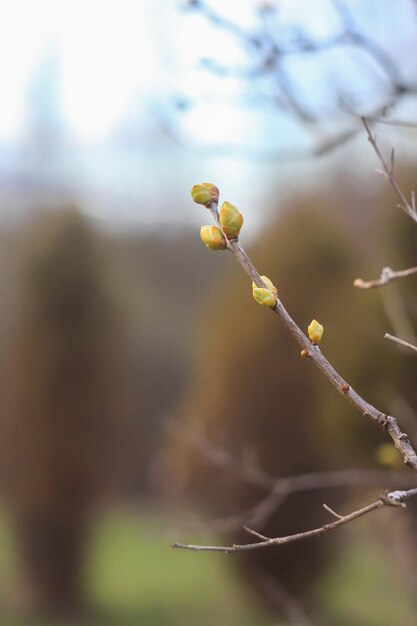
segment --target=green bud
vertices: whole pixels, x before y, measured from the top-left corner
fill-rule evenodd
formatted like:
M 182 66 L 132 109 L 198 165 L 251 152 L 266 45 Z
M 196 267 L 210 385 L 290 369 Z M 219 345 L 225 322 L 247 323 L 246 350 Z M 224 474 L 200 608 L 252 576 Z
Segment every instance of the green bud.
M 219 197 L 219 192 L 218 188 L 214 185 L 210 183 L 206 183 L 197 184 L 193 186 L 191 190 L 191 194 L 192 198 L 195 203 L 204 205 L 208 208 L 212 202 L 216 202 L 217 204 Z
M 260 305 L 265 306 L 272 308 L 276 306 L 277 299 L 276 295 L 268 289 L 264 288 L 259 288 L 255 286 L 253 288 L 253 297 Z
M 216 226 L 209 225 L 201 226 L 200 235 L 203 242 L 209 249 L 214 250 L 223 250 L 227 247 L 227 243 L 225 238 L 220 228 Z
M 241 228 L 243 224 L 243 217 L 239 210 L 233 205 L 226 201 L 222 205 L 219 216 L 222 225 L 223 231 L 228 239 L 237 238 L 239 235 Z
M 266 288 L 274 294 L 277 295 L 277 289 L 269 278 L 265 276 L 261 276 L 261 278 L 266 286 Z M 255 283 L 253 281 L 252 283 L 252 287 L 253 289 L 257 287 Z
M 308 334 L 310 339 L 313 344 L 319 344 L 323 335 L 324 331 L 324 327 L 316 320 L 314 318 L 308 327 Z

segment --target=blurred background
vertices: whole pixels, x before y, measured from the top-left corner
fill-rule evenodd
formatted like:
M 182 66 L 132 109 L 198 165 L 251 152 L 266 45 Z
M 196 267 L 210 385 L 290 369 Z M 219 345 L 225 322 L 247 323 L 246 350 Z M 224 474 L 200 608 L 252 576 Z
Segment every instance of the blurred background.
M 241 239 L 259 271 L 272 279 L 286 308 L 304 330 L 313 317 L 326 326 L 322 350 L 339 371 L 369 402 L 397 416 L 406 432 L 417 441 L 417 359 L 382 339 L 385 331 L 416 343 L 417 279 L 412 277 L 375 290 L 354 290 L 354 278 L 376 279 L 385 265 L 399 270 L 416 264 L 417 229 L 401 209 L 387 181 L 374 170 L 380 166 L 359 118 L 366 115 L 386 158 L 395 148 L 395 171 L 407 198 L 416 187 L 417 4 L 412 0 L 278 0 L 269 3 L 250 0 L 100 0 L 18 0 L 3 2 L 0 39 L 0 624 L 178 625 L 182 624 L 260 626 L 276 624 L 363 626 L 417 623 L 416 510 L 385 510 L 318 540 L 241 555 L 201 554 L 169 550 L 171 542 L 233 543 L 249 540 L 242 530 L 244 523 L 269 536 L 296 533 L 330 521 L 322 502 L 344 513 L 371 502 L 385 489 L 414 485 L 388 440 L 343 400 L 305 359 L 284 329 L 252 300 L 249 283 L 231 255 L 208 252 L 199 240 L 199 227 L 210 222 L 208 211 L 190 201 L 190 186 L 205 179 L 219 186 L 222 199 L 236 204 L 246 217 Z M 315 480 L 291 480 L 317 471 Z

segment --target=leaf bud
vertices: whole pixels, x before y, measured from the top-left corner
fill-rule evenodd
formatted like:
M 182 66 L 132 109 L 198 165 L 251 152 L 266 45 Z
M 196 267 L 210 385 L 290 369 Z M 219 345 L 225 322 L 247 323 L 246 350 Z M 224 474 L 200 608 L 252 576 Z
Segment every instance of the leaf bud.
M 205 182 L 203 183 L 194 185 L 191 190 L 191 196 L 194 202 L 198 204 L 201 204 L 209 208 L 210 204 L 214 202 L 218 203 L 219 195 L 219 189 L 214 185 L 210 183 Z
M 273 294 L 277 295 L 277 289 L 273 284 L 271 280 L 267 277 L 262 275 L 261 278 L 267 289 L 273 293 Z M 253 281 L 252 283 L 252 288 L 256 288 L 257 287 L 255 283 Z
M 227 244 L 226 240 L 220 228 L 212 225 L 206 225 L 201 227 L 200 232 L 200 236 L 203 242 L 209 249 L 214 250 L 223 250 L 226 248 Z
M 222 225 L 223 230 L 225 234 L 228 239 L 237 238 L 239 235 L 241 228 L 243 224 L 243 217 L 239 210 L 233 205 L 225 200 L 222 205 L 219 215 L 220 221 Z
M 310 340 L 313 344 L 319 344 L 323 335 L 324 330 L 323 326 L 316 320 L 314 318 L 308 327 L 308 333 Z
M 264 288 L 259 288 L 255 286 L 253 288 L 253 298 L 261 305 L 266 306 L 271 308 L 275 307 L 277 300 L 276 294 L 268 289 Z

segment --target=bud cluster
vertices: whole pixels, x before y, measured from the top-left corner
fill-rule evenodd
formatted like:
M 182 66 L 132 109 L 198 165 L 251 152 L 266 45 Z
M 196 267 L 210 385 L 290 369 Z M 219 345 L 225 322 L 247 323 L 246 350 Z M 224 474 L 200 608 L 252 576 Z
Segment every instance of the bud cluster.
M 226 201 L 222 203 L 222 207 L 217 215 L 217 206 L 219 198 L 219 189 L 213 184 L 205 182 L 193 186 L 191 190 L 191 196 L 194 202 L 205 206 L 215 212 L 220 226 L 210 226 L 206 225 L 201 228 L 200 233 L 201 238 L 204 244 L 211 250 L 223 250 L 227 248 L 227 240 L 237 239 L 243 224 L 244 219 L 238 208 Z

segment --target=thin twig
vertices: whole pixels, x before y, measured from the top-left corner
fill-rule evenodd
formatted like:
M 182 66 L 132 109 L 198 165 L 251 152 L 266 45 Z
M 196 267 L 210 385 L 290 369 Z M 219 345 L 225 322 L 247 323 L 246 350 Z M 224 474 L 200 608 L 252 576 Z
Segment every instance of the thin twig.
M 403 193 L 394 173 L 394 150 L 391 151 L 390 164 L 388 165 L 379 148 L 375 137 L 371 131 L 366 118 L 362 116 L 361 120 L 367 133 L 367 137 L 369 142 L 373 148 L 382 166 L 383 170 L 381 173 L 387 178 L 400 200 L 400 208 L 417 223 L 417 214 L 414 209 L 413 201 L 410 203 L 407 199 L 404 193 Z
M 323 508 L 329 512 L 331 514 L 337 519 L 341 519 L 344 517 L 337 513 L 330 507 L 327 504 L 323 503 Z
M 245 526 L 243 527 L 245 531 L 261 540 L 266 541 L 270 540 L 270 537 L 268 537 L 252 529 L 247 526 Z
M 409 342 L 405 341 L 387 333 L 385 333 L 384 338 L 394 342 L 412 351 L 417 352 L 417 347 Z
M 230 546 L 221 546 L 190 544 L 185 544 L 176 542 L 170 547 L 178 549 L 186 549 L 196 551 L 214 551 L 228 553 L 234 552 L 249 551 L 276 545 L 281 545 L 298 541 L 322 535 L 341 526 L 349 523 L 359 518 L 385 506 L 397 506 L 404 507 L 408 499 L 417 495 L 417 488 L 406 490 L 398 490 L 388 493 L 382 496 L 376 501 L 364 507 L 344 516 L 339 515 L 329 508 L 325 507 L 333 515 L 337 517 L 336 521 L 324 525 L 318 528 L 282 537 L 278 537 L 268 538 L 254 530 L 246 528 L 247 531 L 261 539 L 259 542 L 248 544 L 234 544 Z
M 340 519 L 315 529 L 282 537 L 276 537 L 249 544 L 234 544 L 230 546 L 223 546 L 201 545 L 176 543 L 172 544 L 172 548 L 193 550 L 194 551 L 215 551 L 227 553 L 246 551 L 269 547 L 275 545 L 281 545 L 310 538 L 316 536 L 320 536 L 328 532 L 352 521 L 384 506 L 384 500 L 380 499 L 371 504 L 350 514 L 345 516 Z
M 401 270 L 395 271 L 388 267 L 384 267 L 381 272 L 380 278 L 374 280 L 366 281 L 360 278 L 355 279 L 354 283 L 353 283 L 356 288 L 362 289 L 366 289 L 375 288 L 387 285 L 392 281 L 399 278 L 403 278 L 417 273 L 417 266 Z
M 314 529 L 286 536 L 263 539 L 258 542 L 247 544 L 235 544 L 227 546 L 204 545 L 176 543 L 172 544 L 172 548 L 179 549 L 184 549 L 196 551 L 213 551 L 226 553 L 230 553 L 248 551 L 296 542 L 310 538 L 321 536 L 326 533 L 349 523 L 359 518 L 385 506 L 404 506 L 407 499 L 417 495 L 417 488 L 406 491 L 395 491 L 382 496 L 376 501 L 364 507 L 344 516 L 341 516 L 335 521 Z

